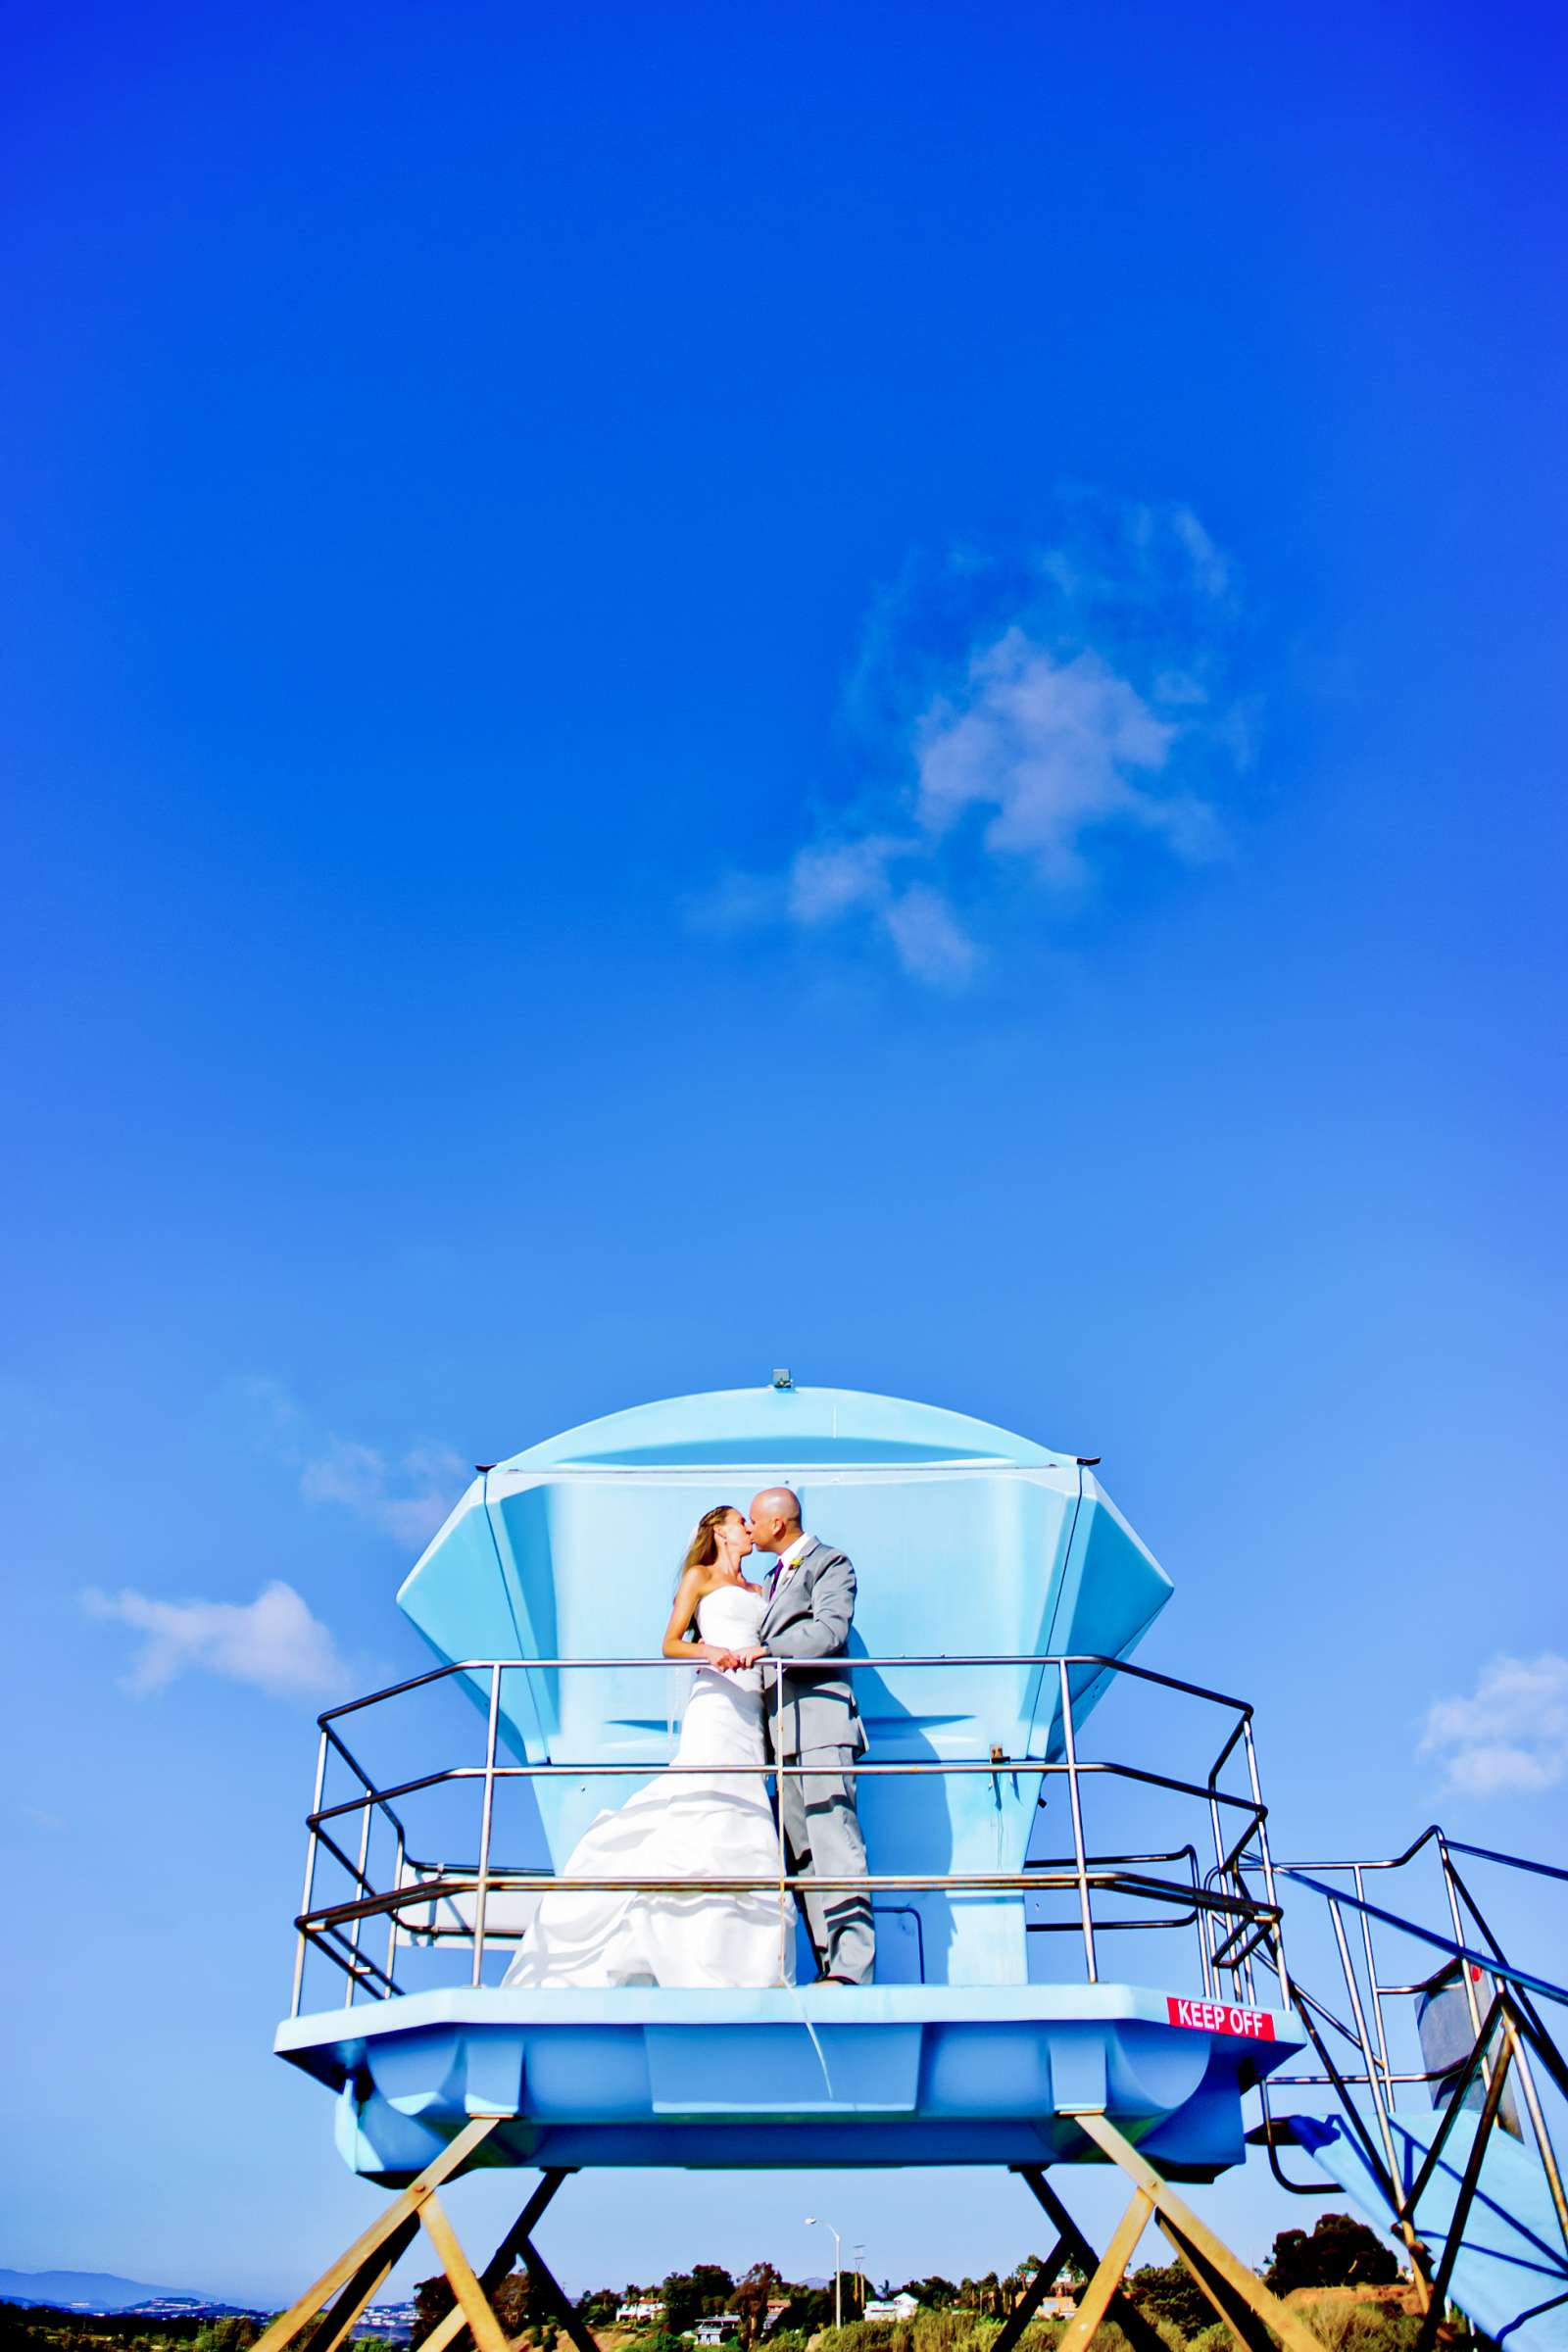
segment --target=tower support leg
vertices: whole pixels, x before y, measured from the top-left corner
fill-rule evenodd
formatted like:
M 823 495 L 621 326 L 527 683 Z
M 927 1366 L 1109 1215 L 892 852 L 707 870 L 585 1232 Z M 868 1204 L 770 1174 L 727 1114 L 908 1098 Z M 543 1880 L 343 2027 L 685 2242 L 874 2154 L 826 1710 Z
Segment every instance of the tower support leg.
M 300 2352 L 340 2352 L 367 2305 L 373 2300 L 418 2231 L 417 2217 L 407 2219 L 364 2264 L 320 2316 L 314 2329 L 308 2329 L 301 2338 Z
M 1086 2352 L 1091 2340 L 1121 2292 L 1128 2265 L 1154 2210 L 1152 2200 L 1141 2189 L 1136 2189 L 1124 2215 L 1081 2295 L 1078 2308 L 1059 2340 L 1057 2352 Z
M 1065 2236 L 1058 2236 L 1051 2253 L 1037 2271 L 1033 2279 L 1007 2318 L 1000 2333 L 993 2341 L 989 2352 L 1011 2352 L 1021 2336 L 1059 2272 L 1062 2261 L 1070 2250 Z
M 467 2301 L 481 2352 L 507 2352 L 504 2335 L 434 2197 L 436 2188 L 460 2170 L 504 2118 L 489 2117 L 472 2120 L 431 2163 L 260 2338 L 254 2352 L 283 2352 L 309 2332 L 312 2352 L 327 2352 L 344 2340 L 363 2310 L 423 2225 L 431 2233 L 461 2305 Z M 443 2234 L 466 2278 L 455 2276 L 442 2242 Z M 487 2317 L 490 2330 L 481 2335 Z
M 1128 2177 L 1204 2294 L 1231 2324 L 1241 2327 L 1253 2345 L 1263 2344 L 1266 2329 L 1278 2337 L 1288 2352 L 1322 2352 L 1318 2340 L 1295 2312 L 1273 2295 L 1251 2269 L 1214 2234 L 1173 2191 L 1145 2157 L 1102 2113 L 1081 2113 L 1075 2118 L 1086 2133 Z M 1079 2352 L 1064 2341 L 1058 2352 Z
M 446 2215 L 433 2194 L 423 2203 L 419 2218 L 436 2250 L 479 2352 L 510 2352 L 507 2336 L 465 2253 Z
M 1215 2311 L 1249 2352 L 1272 2352 L 1271 2338 L 1259 2318 L 1229 2280 L 1161 2215 L 1158 2219 L 1159 2228 Z
M 558 2298 L 562 2292 L 531 2243 L 531 2232 L 569 2174 L 569 2168 L 547 2168 L 526 2205 L 500 2242 L 479 2277 L 479 2284 L 488 2299 L 512 2272 L 520 2257 L 528 2263 L 531 2277 L 544 2274 Z M 425 2340 L 422 2352 L 466 2352 L 472 2341 L 462 2305 L 456 2302 Z M 581 2348 L 581 2338 L 588 2333 L 573 2312 L 572 2340 Z
M 1059 2232 L 1059 2249 L 1072 2255 L 1087 2279 L 1095 2275 L 1102 2260 L 1049 2180 L 1043 2167 L 1014 2167 Z M 1136 2352 L 1168 2352 L 1163 2340 L 1151 2321 L 1139 2310 L 1118 2281 L 1107 2309 Z

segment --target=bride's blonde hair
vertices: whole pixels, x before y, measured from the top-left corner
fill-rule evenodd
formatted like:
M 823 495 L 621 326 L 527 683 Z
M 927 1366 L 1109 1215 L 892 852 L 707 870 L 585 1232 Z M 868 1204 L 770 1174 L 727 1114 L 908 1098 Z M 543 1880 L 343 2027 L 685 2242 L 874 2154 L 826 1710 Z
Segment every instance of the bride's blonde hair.
M 689 1569 L 712 1566 L 717 1557 L 716 1529 L 725 1519 L 737 1511 L 735 1504 L 719 1504 L 705 1512 L 695 1527 L 679 1571 L 677 1582 Z

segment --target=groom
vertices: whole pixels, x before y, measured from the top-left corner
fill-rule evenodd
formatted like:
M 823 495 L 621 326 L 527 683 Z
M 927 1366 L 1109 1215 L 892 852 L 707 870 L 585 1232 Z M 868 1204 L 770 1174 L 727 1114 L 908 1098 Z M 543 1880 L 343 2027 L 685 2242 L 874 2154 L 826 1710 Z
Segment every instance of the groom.
M 765 1684 L 767 1729 L 779 1763 L 809 1765 L 805 1772 L 779 1774 L 779 1799 L 791 1874 L 843 1879 L 865 1876 L 866 1856 L 855 1799 L 855 1761 L 866 1744 L 851 1675 L 824 1665 L 811 1671 L 778 1668 Z M 847 1555 L 802 1531 L 800 1499 L 786 1487 L 759 1493 L 751 1505 L 751 1532 L 757 1549 L 776 1555 L 756 1655 L 765 1660 L 832 1660 L 847 1651 L 856 1596 L 856 1573 Z M 874 1933 L 869 1892 L 806 1890 L 802 1900 L 823 1983 L 871 1984 L 874 1972 Z

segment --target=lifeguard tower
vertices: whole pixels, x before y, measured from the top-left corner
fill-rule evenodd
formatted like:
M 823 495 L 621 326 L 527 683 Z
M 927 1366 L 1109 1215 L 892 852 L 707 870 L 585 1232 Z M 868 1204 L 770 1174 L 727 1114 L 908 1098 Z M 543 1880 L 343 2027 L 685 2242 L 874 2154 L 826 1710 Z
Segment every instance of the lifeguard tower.
M 1396 1986 L 1361 1987 L 1347 1959 L 1362 2069 L 1337 2067 L 1326 2036 L 1348 2029 L 1292 1982 L 1248 1704 L 1131 1663 L 1171 1585 L 1083 1460 L 951 1411 L 888 1397 L 796 1386 L 782 1373 L 765 1387 L 652 1403 L 582 1426 L 479 1471 L 398 1595 L 439 1661 L 427 1674 L 323 1715 L 290 2014 L 275 2046 L 331 2091 L 345 2161 L 394 2193 L 381 2220 L 269 2330 L 262 2352 L 336 2352 L 421 2225 L 430 2233 L 457 2295 L 431 2352 L 469 2332 L 481 2352 L 506 2352 L 487 2292 L 524 2256 L 581 2352 L 595 2347 L 533 2242 L 540 2216 L 568 2174 L 585 2167 L 1006 2166 L 1025 2180 L 1091 2279 L 1062 2350 L 1080 2352 L 1108 2312 L 1144 2352 L 1159 2342 L 1121 2290 L 1127 2260 L 1152 2218 L 1246 2343 L 1321 2349 L 1177 2192 L 1246 2160 L 1248 2098 L 1272 2166 L 1293 2141 L 1377 2211 L 1425 2281 L 1432 2328 L 1453 2284 L 1478 2188 L 1456 2180 L 1443 2257 L 1431 2252 L 1430 2191 L 1473 2079 L 1487 2089 L 1461 2144 L 1494 2154 L 1502 2077 L 1527 2040 L 1560 2066 L 1532 2002 L 1544 1985 L 1490 1956 L 1492 2009 L 1463 2036 L 1446 2122 L 1416 2147 L 1365 2123 L 1368 2092 L 1386 2126 L 1396 2078 L 1381 2003 Z M 807 1521 L 857 1558 L 860 1588 L 850 1660 L 870 1743 L 858 1784 L 879 1953 L 874 1986 L 504 1988 L 500 1978 L 534 1901 L 560 1875 L 585 1826 L 667 1764 L 690 1673 L 652 1654 L 689 1529 L 704 1508 L 779 1482 L 801 1493 Z M 435 2194 L 443 2180 L 479 2164 L 540 2174 L 513 2229 L 476 2276 Z M 1132 2199 L 1104 2251 L 1090 2248 L 1049 2173 L 1088 2163 L 1120 2167 Z M 1330 2086 L 1340 2124 L 1263 2106 L 1270 2080 Z M 797 1891 L 781 1846 L 776 1874 L 738 1880 L 717 1854 L 706 1886 Z M 1537 2112 L 1543 2209 L 1568 2229 L 1548 2132 Z M 1052 2256 L 994 2350 L 1010 2352 L 1058 2267 Z M 1343 1945 L 1343 1903 L 1367 1902 L 1362 1864 L 1350 1888 L 1318 1872 Z M 1455 1908 L 1449 1959 L 1470 1950 Z

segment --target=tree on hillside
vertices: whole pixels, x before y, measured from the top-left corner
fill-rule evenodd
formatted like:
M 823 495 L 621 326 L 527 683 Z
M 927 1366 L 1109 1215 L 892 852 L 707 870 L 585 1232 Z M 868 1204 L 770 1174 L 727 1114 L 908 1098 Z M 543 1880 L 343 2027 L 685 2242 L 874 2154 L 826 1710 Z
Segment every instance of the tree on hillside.
M 590 2331 L 612 2325 L 622 2302 L 641 2299 L 641 2290 L 631 2286 L 621 2289 L 605 2286 L 588 2290 L 576 2299 L 575 2308 Z
M 898 2291 L 911 2295 L 926 2310 L 941 2310 L 953 2307 L 958 2300 L 959 2290 L 952 2281 L 940 2276 L 934 2275 L 925 2278 L 906 2280 Z
M 749 2352 L 765 2328 L 768 2303 L 774 2300 L 787 2301 L 782 2276 L 770 2262 L 753 2263 L 735 2287 L 731 2307 L 741 2316 L 743 2352 Z
M 452 2288 L 443 2273 L 416 2283 L 414 2298 L 414 2314 L 410 2341 L 410 2352 L 419 2352 L 419 2348 L 452 2308 L 455 2300 Z
M 671 2273 L 664 2280 L 660 2291 L 664 2303 L 664 2326 L 669 2334 L 678 2336 L 694 2326 L 698 2319 L 729 2310 L 736 2287 L 730 2273 L 715 2264 L 699 2263 L 688 2273 Z
M 258 2322 L 246 2314 L 227 2314 L 204 2323 L 193 2339 L 193 2352 L 248 2352 L 262 2331 Z
M 551 2352 L 556 2340 L 554 2314 L 540 2284 L 536 2283 L 525 2267 L 520 2267 L 500 2282 L 489 2298 L 504 2331 L 514 2341 L 526 2332 L 544 2352 Z
M 1186 2267 L 1178 2261 L 1164 2266 L 1146 2266 L 1133 2273 L 1127 2280 L 1128 2291 L 1137 2308 L 1149 2319 L 1169 2321 L 1183 2335 L 1191 2337 L 1213 2324 L 1217 2315 Z
M 1284 2295 L 1296 2288 L 1393 2283 L 1398 2278 L 1398 2265 L 1394 2251 L 1375 2232 L 1347 2214 L 1329 2212 L 1319 2217 L 1311 2233 L 1292 2229 L 1277 2233 L 1264 2281 L 1276 2294 Z
M 1021 2288 L 1029 2283 L 1047 2266 L 1043 2253 L 1025 2253 L 1025 2257 L 1013 2274 Z M 1054 2284 L 1062 2270 L 1067 2270 L 1067 2263 L 1058 2263 L 1051 2274 L 1051 2279 Z
M 555 2316 L 541 2284 L 533 2280 L 523 2265 L 499 2283 L 489 2298 L 504 2332 L 513 2342 L 526 2332 L 542 2352 L 551 2352 L 557 2338 Z M 455 2300 L 449 2280 L 442 2274 L 417 2282 L 414 2293 L 415 2312 L 409 2352 L 416 2352 L 451 2310 Z
M 785 2290 L 789 2298 L 786 2309 L 779 2322 L 774 2335 L 801 2333 L 808 2336 L 833 2322 L 833 2296 L 831 2287 L 810 2287 L 788 2281 Z

